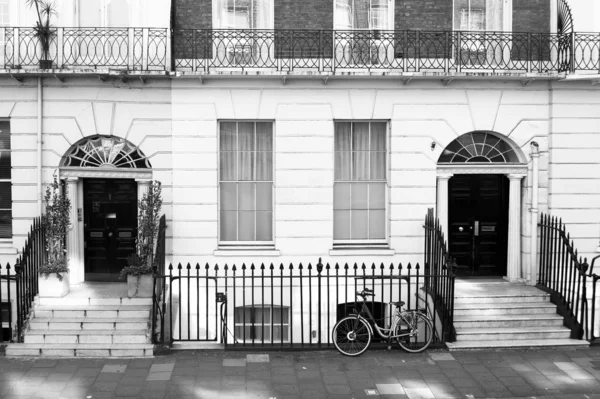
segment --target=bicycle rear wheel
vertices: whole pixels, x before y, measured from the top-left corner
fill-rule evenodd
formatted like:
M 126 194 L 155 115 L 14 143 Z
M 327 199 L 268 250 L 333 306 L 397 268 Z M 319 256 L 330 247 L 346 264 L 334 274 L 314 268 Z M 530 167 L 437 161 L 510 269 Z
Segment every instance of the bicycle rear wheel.
M 347 356 L 359 356 L 369 347 L 371 340 L 371 332 L 369 326 L 364 320 L 350 316 L 339 321 L 333 328 L 332 337 L 333 343 L 340 353 Z
M 402 328 L 400 320 L 396 325 L 395 332 L 396 335 L 408 332 L 407 327 L 411 329 L 411 334 L 396 339 L 398 344 L 407 352 L 416 353 L 424 351 L 431 344 L 433 337 L 433 326 L 431 320 L 419 312 L 415 312 L 409 326 L 404 325 L 404 329 Z

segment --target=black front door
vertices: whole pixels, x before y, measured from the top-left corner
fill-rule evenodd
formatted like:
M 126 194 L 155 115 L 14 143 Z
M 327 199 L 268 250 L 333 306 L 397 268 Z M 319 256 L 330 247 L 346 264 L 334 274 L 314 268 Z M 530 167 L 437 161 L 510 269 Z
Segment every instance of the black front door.
M 127 265 L 126 258 L 135 251 L 135 241 L 137 225 L 137 183 L 132 179 L 85 179 L 84 184 L 84 219 L 85 249 L 85 281 L 119 281 L 120 270 Z
M 455 175 L 449 179 L 449 253 L 455 258 L 458 267 L 457 275 L 498 276 L 506 275 L 508 216 L 508 194 L 509 180 L 503 175 Z

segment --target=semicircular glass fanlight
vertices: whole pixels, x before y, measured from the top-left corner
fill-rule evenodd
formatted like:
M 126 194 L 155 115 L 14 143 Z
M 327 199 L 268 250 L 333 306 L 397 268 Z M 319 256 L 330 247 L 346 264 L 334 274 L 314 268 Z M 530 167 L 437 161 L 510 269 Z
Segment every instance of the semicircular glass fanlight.
M 152 168 L 147 158 L 140 149 L 124 139 L 112 136 L 94 136 L 83 141 L 72 147 L 70 151 L 63 158 L 62 166 L 67 167 L 87 167 L 110 168 Z
M 520 162 L 517 153 L 509 143 L 495 135 L 487 132 L 472 132 L 463 135 L 451 142 L 444 150 L 439 158 L 438 163 L 516 163 Z

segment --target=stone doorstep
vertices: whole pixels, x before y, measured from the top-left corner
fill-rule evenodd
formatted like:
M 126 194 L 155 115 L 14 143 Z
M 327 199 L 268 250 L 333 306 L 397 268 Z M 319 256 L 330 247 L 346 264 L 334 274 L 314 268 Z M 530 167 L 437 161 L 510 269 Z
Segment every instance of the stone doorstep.
M 136 330 L 148 328 L 149 320 L 141 319 L 134 321 L 127 321 L 123 318 L 92 318 L 88 317 L 84 318 L 36 318 L 30 320 L 30 330 L 35 330 L 40 329 L 44 330 L 48 329 L 73 330 Z
M 565 327 L 558 327 L 537 326 L 533 327 L 522 327 L 486 328 L 469 328 L 457 329 L 456 334 L 457 342 L 466 341 L 491 340 L 497 340 L 501 338 L 505 340 L 510 339 L 514 340 L 533 339 L 561 339 L 570 337 L 570 330 Z
M 45 344 L 41 345 L 37 344 L 9 344 L 6 349 L 6 357 L 14 357 L 23 356 L 44 357 L 153 357 L 153 345 L 149 344 L 113 344 L 106 346 L 100 346 L 96 344 Z
M 482 350 L 516 348 L 542 348 L 546 349 L 555 347 L 560 348 L 570 347 L 574 348 L 581 347 L 589 347 L 589 342 L 584 340 L 576 340 L 566 338 L 568 339 L 533 339 L 513 340 L 471 341 L 459 341 L 451 343 L 446 343 L 446 345 L 450 351 L 459 350 Z
M 474 303 L 481 304 L 489 304 L 510 303 L 514 303 L 522 299 L 526 299 L 528 303 L 529 302 L 550 302 L 550 295 L 543 293 L 537 295 L 481 295 L 455 296 L 455 305 L 460 304 L 470 304 Z
M 25 343 L 36 343 L 40 344 L 49 343 L 69 343 L 73 344 L 80 343 L 98 344 L 102 343 L 106 344 L 119 343 L 148 343 L 150 338 L 148 330 L 30 330 L 25 336 Z
M 114 306 L 146 306 L 151 307 L 152 303 L 152 298 L 131 298 L 127 297 L 121 298 L 99 298 L 77 297 L 73 297 L 68 295 L 62 298 L 39 298 L 39 305 L 42 306 Z

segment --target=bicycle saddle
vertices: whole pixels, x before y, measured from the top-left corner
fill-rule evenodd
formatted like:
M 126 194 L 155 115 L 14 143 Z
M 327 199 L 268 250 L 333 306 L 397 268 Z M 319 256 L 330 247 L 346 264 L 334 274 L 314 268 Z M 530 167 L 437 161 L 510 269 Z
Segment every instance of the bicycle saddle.
M 403 301 L 399 301 L 397 302 L 393 302 L 389 304 L 393 304 L 395 307 L 400 308 L 405 305 L 405 302 Z

